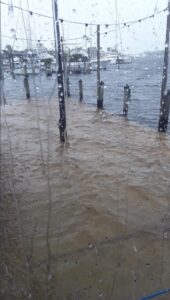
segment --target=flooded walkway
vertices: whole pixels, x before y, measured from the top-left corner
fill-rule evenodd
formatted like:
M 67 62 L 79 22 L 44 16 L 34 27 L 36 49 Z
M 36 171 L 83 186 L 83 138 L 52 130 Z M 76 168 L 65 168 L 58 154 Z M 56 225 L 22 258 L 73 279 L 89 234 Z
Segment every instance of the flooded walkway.
M 105 113 L 99 113 L 92 107 L 77 103 L 71 102 L 67 104 L 68 130 L 68 144 L 63 146 L 59 143 L 58 122 L 58 104 L 53 101 L 51 103 L 34 101 L 27 104 L 19 103 L 7 106 L 1 110 L 1 180 L 2 192 L 0 206 L 1 215 L 0 236 L 1 242 L 0 246 L 1 262 L 0 298 L 4 300 L 15 300 L 26 299 L 43 300 L 47 299 L 52 300 L 104 299 L 109 300 L 137 300 L 158 290 L 170 287 L 170 137 L 166 135 L 161 135 L 152 130 L 147 130 L 118 117 L 114 117 Z M 157 298 L 158 299 L 170 299 L 170 295 Z

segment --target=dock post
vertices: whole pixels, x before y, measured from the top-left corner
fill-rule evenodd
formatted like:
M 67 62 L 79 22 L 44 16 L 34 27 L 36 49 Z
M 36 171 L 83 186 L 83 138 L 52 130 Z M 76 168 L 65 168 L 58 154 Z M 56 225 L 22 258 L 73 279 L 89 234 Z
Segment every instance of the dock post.
M 28 75 L 27 69 L 27 65 L 25 61 L 24 68 L 24 76 Z
M 71 96 L 70 91 L 70 86 L 69 77 L 67 77 L 67 96 L 70 97 Z
M 159 120 L 159 126 L 158 130 L 161 132 L 165 132 L 167 131 L 169 115 L 170 105 L 170 91 L 169 89 L 166 95 L 164 95 L 164 97 L 163 101 L 161 101 L 160 115 Z
M 170 0 L 168 0 L 168 12 L 167 21 L 166 34 L 165 45 L 164 58 L 163 71 L 163 75 L 161 91 L 160 110 L 159 118 L 158 131 L 161 132 L 165 132 L 167 129 L 167 125 L 166 123 L 168 119 L 167 118 L 167 114 L 169 114 L 169 105 L 166 103 L 168 103 L 169 95 L 168 97 L 169 91 L 168 93 L 166 92 L 167 88 L 168 71 L 169 53 L 170 34 Z
M 60 116 L 59 123 L 60 141 L 62 142 L 66 142 L 67 138 L 66 118 L 65 100 L 64 81 L 64 76 L 62 60 L 62 52 L 60 34 L 59 20 L 58 11 L 58 4 L 57 0 L 53 0 L 54 22 L 55 26 L 54 32 L 55 30 L 55 45 L 58 45 L 58 70 L 57 74 L 58 80 L 58 92 L 59 106 Z
M 11 67 L 12 65 L 11 74 L 13 78 L 14 79 L 15 79 L 15 75 L 14 71 L 15 67 L 13 54 L 12 52 L 11 56 L 12 62 L 12 63 Z
M 30 75 L 26 74 L 24 76 L 24 86 L 26 94 L 26 97 L 29 101 L 30 97 L 30 90 L 28 76 Z
M 82 101 L 83 99 L 83 83 L 81 79 L 79 81 L 79 100 Z
M 98 108 L 99 109 L 103 109 L 103 105 L 104 91 L 104 83 L 102 80 L 100 83 L 99 95 Z
M 128 108 L 130 96 L 131 92 L 130 94 L 130 89 L 128 84 L 127 83 L 125 87 L 124 85 L 124 99 L 123 112 L 123 116 L 127 117 L 128 113 Z
M 100 25 L 97 25 L 97 106 L 99 109 L 100 95 Z

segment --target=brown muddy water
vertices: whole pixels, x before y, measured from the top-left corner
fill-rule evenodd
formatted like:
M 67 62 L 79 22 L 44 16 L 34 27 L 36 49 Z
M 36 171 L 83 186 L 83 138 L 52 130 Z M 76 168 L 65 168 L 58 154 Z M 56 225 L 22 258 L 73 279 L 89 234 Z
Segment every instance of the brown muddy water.
M 72 300 L 76 299 L 137 300 L 158 290 L 170 287 L 170 136 L 142 128 L 123 119 L 106 114 L 97 112 L 95 108 L 82 104 L 71 102 L 67 104 L 68 129 L 68 144 L 63 146 L 59 143 L 58 123 L 58 104 L 32 101 L 30 104 L 14 103 L 3 108 L 1 114 L 1 220 L 0 232 L 1 236 L 0 252 L 1 256 L 0 271 L 1 276 L 0 285 L 0 299 L 7 300 L 31 299 L 36 300 Z M 170 295 L 155 298 L 157 299 L 170 299 Z

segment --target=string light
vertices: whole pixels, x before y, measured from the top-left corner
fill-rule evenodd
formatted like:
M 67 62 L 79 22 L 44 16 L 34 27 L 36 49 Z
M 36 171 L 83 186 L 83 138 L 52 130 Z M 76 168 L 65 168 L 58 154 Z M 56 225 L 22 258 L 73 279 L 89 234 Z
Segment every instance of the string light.
M 123 23 L 119 23 L 115 24 L 115 23 L 106 24 L 100 23 L 102 24 L 90 23 L 90 25 L 95 26 L 99 25 L 102 26 L 108 27 L 109 26 L 117 26 L 115 27 L 122 25 L 126 26 L 127 25 L 136 24 L 134 23 L 142 22 L 151 18 L 155 17 L 155 16 L 167 11 L 169 9 L 167 8 L 164 9 L 157 12 L 155 12 L 155 14 L 150 15 L 146 17 L 143 17 L 143 18 L 130 21 L 125 22 Z M 87 23 L 80 22 L 74 21 L 72 21 L 64 19 L 63 21 L 66 23 L 81 25 L 85 25 L 85 27 Z
M 13 36 L 2 35 L 2 37 L 10 39 L 21 40 L 22 42 L 22 40 L 24 41 L 28 39 L 25 38 L 21 38 L 16 36 L 16 35 L 12 37 Z M 38 43 L 43 42 L 49 42 L 49 41 L 53 42 L 56 40 L 52 39 L 51 40 L 49 39 L 31 39 L 31 41 L 40 42 Z M 65 38 L 64 41 L 71 41 L 80 40 L 84 39 L 84 36 L 80 37 L 74 38 L 71 38 L 66 40 Z
M 116 23 L 106 24 L 102 24 L 104 23 L 98 24 L 94 23 L 90 23 L 91 26 L 98 26 L 96 25 L 105 26 L 117 26 L 115 27 L 122 25 L 127 26 L 133 24 L 140 22 L 142 22 L 151 18 L 155 17 L 157 15 L 163 13 L 161 12 L 165 12 L 169 9 L 168 8 L 167 6 L 165 9 L 158 11 L 153 14 L 143 18 L 130 21 L 124 22 L 125 23 L 120 23 L 114 24 Z M 24 9 L 18 6 L 13 5 L 13 8 L 15 8 L 23 11 L 28 13 L 32 16 L 33 14 L 42 17 L 52 19 L 54 18 L 51 16 L 50 16 L 36 12 L 30 11 L 26 9 Z M 70 20 L 60 19 L 59 18 L 60 22 L 64 23 L 63 22 L 72 24 L 85 25 L 87 27 L 89 25 L 86 21 L 85 23 L 81 22 L 72 21 Z M 8 3 L 1 1 L 0 2 L 1 4 L 9 6 L 8 5 Z
M 129 27 L 146 20 L 153 18 L 156 14 L 157 15 L 159 14 L 157 13 L 154 15 L 150 15 L 149 17 L 146 17 L 142 19 L 137 19 L 139 20 L 129 22 L 119 23 L 115 24 L 117 25 L 116 27 L 121 25 L 121 29 L 129 28 Z M 111 30 L 110 30 L 106 32 L 106 31 L 100 33 L 100 35 L 104 35 L 105 36 L 116 31 L 117 29 L 115 28 Z M 27 40 L 22 38 L 13 37 L 2 35 L 2 37 L 4 37 L 17 40 Z M 83 40 L 84 38 L 84 36 L 81 37 L 76 38 L 72 38 L 66 40 L 68 41 Z M 53 41 L 55 40 L 50 40 L 40 39 L 38 40 L 33 40 L 31 41 L 36 41 L 40 42 L 40 41 L 44 42 L 49 41 Z M 114 24 L 105 24 L 105 29 Z M 86 26 L 84 27 L 87 28 L 89 24 L 87 23 L 80 23 Z M 66 20 L 60 19 L 59 19 L 61 23 L 66 22 Z M 159 13 L 167 11 L 167 7 L 166 9 L 159 11 Z M 77 22 L 69 21 L 68 22 L 72 23 L 77 24 Z M 91 36 L 95 36 L 96 32 L 93 32 L 95 33 Z M 89 23 L 91 24 L 89 25 L 95 25 L 93 24 Z M 100 25 L 99 23 L 98 25 Z
M 131 26 L 149 19 L 153 18 L 157 15 L 168 10 L 168 8 L 165 8 L 165 9 L 158 11 L 151 15 L 137 20 L 122 23 L 112 24 L 98 24 L 90 23 L 90 25 L 95 26 L 99 25 L 101 26 L 105 26 L 105 30 L 106 29 L 110 26 L 122 26 L 121 30 L 122 29 L 126 28 L 125 27 L 129 28 Z M 36 12 L 35 12 L 16 6 L 13 5 L 13 8 L 15 8 L 25 12 L 29 13 L 31 16 L 36 15 L 46 18 L 53 19 L 53 17 Z M 61 19 L 58 20 L 62 23 L 67 22 L 65 23 L 69 23 L 82 25 L 86 25 L 85 26 L 86 29 L 89 25 L 88 23 L 84 23 L 80 22 L 72 21 Z M 12 37 L 10 36 L 2 35 L 2 37 L 3 37 L 16 40 L 22 40 L 24 41 L 28 39 L 16 37 L 16 35 Z M 40 42 L 50 42 L 48 41 L 54 42 L 54 40 L 44 39 L 33 39 L 30 41 Z M 105 36 L 109 33 L 116 31 L 116 29 L 112 29 L 114 30 L 105 31 L 100 34 Z M 83 37 L 74 38 L 70 39 L 67 39 L 67 41 L 76 40 L 82 40 L 84 39 L 84 35 Z M 2 1 L 0 1 L 1 4 L 8 5 L 8 4 Z M 95 33 L 92 35 L 95 36 Z
M 19 40 L 23 41 L 22 40 L 24 41 L 28 39 L 25 38 L 21 38 L 16 36 L 13 37 L 5 35 L 2 35 L 2 37 L 12 39 Z M 53 41 L 55 40 L 43 39 L 31 39 L 31 41 L 40 42 L 38 43 L 48 41 Z
M 47 18 L 52 19 L 54 18 L 51 16 L 50 16 L 36 12 L 31 11 L 32 15 L 35 14 L 33 15 L 38 15 L 38 16 Z M 30 14 L 30 11 L 28 10 L 15 5 L 13 5 L 13 8 L 18 9 L 24 12 L 26 12 Z M 2 4 L 8 6 L 8 3 L 1 1 L 0 2 Z

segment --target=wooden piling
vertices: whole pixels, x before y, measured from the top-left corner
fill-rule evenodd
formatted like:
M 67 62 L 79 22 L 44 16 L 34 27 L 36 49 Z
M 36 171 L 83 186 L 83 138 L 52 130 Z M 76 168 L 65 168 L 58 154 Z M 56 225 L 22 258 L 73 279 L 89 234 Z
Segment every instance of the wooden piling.
M 83 99 L 83 83 L 81 79 L 79 81 L 79 100 L 82 101 Z
M 170 34 L 170 0 L 168 0 L 168 12 L 167 21 L 166 34 L 165 45 L 164 58 L 163 71 L 163 75 L 161 91 L 160 110 L 159 120 L 158 129 L 159 132 L 165 132 L 167 129 L 167 123 L 166 125 L 167 119 L 167 114 L 169 114 L 169 108 L 167 104 L 164 104 L 168 102 L 168 94 L 166 93 L 167 85 L 168 71 L 169 53 Z M 167 108 L 167 112 L 166 110 Z
M 26 77 L 27 73 L 27 65 L 25 61 L 24 68 L 24 74 Z
M 103 105 L 104 91 L 104 83 L 102 80 L 100 83 L 99 96 L 98 107 L 99 109 L 103 109 Z
M 161 132 L 165 132 L 167 131 L 169 115 L 170 105 L 170 91 L 169 89 L 166 95 L 164 95 L 164 98 L 162 102 L 161 100 L 161 105 L 159 121 L 159 131 Z
M 26 97 L 29 101 L 30 97 L 30 90 L 29 85 L 28 74 L 25 74 L 24 79 L 24 86 L 26 94 Z
M 124 88 L 124 99 L 123 112 L 123 116 L 127 117 L 128 113 L 128 108 L 130 96 L 131 92 L 130 94 L 130 89 L 128 83 Z
M 69 77 L 67 77 L 67 96 L 70 97 L 71 96 L 70 91 L 70 86 Z
M 11 70 L 11 74 L 13 78 L 14 80 L 15 78 L 14 68 L 15 69 L 14 59 L 13 52 L 11 57 L 12 59 L 12 65 L 10 66 L 12 66 Z
M 97 25 L 97 106 L 99 109 L 100 93 L 100 25 Z

